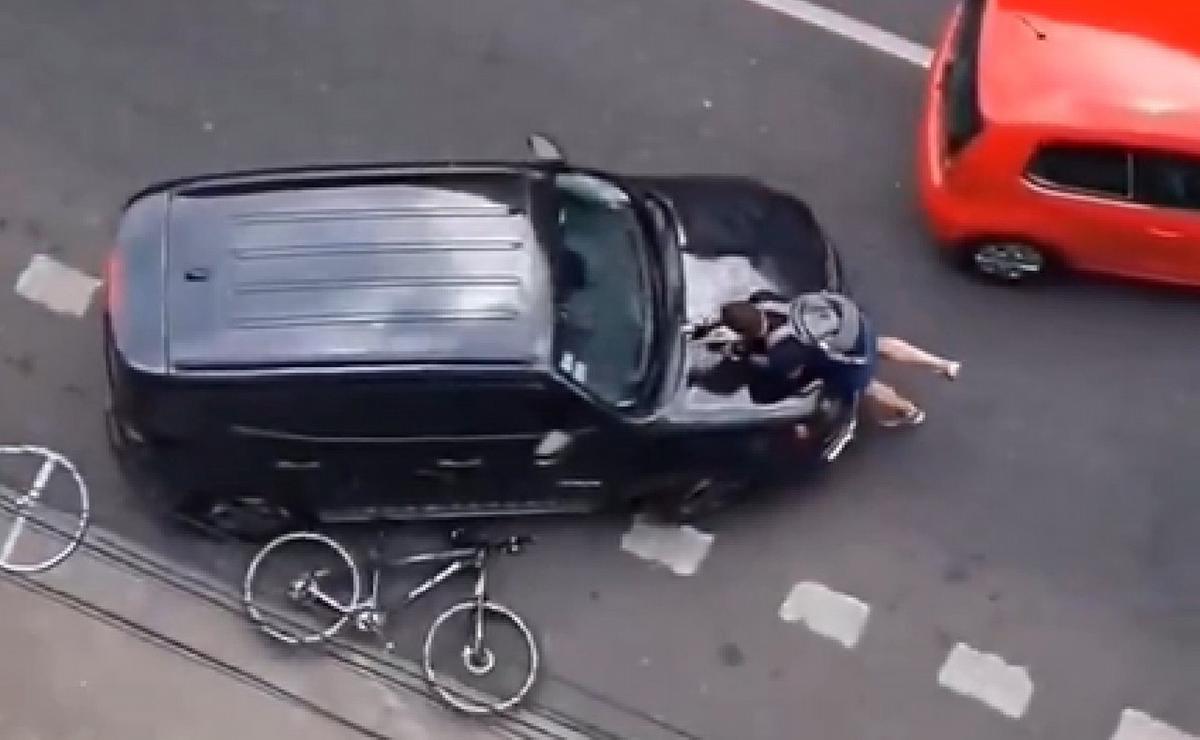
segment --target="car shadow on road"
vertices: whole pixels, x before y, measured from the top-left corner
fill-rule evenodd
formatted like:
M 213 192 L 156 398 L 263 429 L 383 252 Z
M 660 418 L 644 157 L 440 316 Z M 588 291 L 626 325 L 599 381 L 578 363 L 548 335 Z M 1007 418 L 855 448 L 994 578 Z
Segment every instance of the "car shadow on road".
M 881 435 L 886 437 L 895 431 L 878 429 L 864 418 L 860 423 L 855 438 L 834 462 L 817 465 L 798 465 L 786 475 L 754 488 L 734 500 L 726 502 L 719 508 L 690 522 L 694 527 L 716 535 L 723 531 L 748 530 L 767 526 L 783 517 L 794 517 L 797 511 L 819 504 L 825 497 L 836 494 L 831 484 L 838 474 L 838 468 L 845 466 L 856 466 L 865 458 L 870 456 Z

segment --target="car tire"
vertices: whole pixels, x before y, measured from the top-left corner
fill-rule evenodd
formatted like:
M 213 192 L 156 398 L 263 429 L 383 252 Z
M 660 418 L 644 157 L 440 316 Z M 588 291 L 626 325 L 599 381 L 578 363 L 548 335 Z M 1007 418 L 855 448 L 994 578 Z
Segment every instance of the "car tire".
M 128 434 L 123 424 L 112 409 L 108 408 L 103 411 L 104 417 L 105 437 L 111 454 L 123 475 L 131 479 L 136 477 L 136 471 L 133 461 L 138 458 L 137 453 L 141 451 Z
M 261 542 L 293 530 L 306 528 L 309 519 L 296 510 L 265 497 L 249 495 L 211 496 L 193 495 L 179 509 L 179 514 L 186 520 L 215 535 L 251 542 Z
M 1051 256 L 1042 248 L 1024 241 L 1004 239 L 991 239 L 971 243 L 965 248 L 962 255 L 964 266 L 974 274 L 992 282 L 1009 285 L 1026 284 L 1043 279 L 1053 268 Z
M 741 482 L 718 481 L 706 478 L 672 490 L 647 500 L 645 508 L 652 518 L 662 523 L 675 524 L 683 524 L 695 522 L 725 507 L 743 493 L 748 484 Z

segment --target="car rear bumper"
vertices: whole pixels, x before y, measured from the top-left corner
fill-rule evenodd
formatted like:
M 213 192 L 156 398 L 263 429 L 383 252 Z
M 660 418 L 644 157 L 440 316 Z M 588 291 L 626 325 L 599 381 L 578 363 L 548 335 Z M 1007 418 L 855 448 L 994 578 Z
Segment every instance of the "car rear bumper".
M 920 204 L 926 226 L 933 241 L 940 247 L 951 248 L 965 241 L 969 231 L 961 216 L 961 209 L 954 195 L 950 178 L 952 164 L 947 160 L 944 143 L 946 139 L 941 101 L 943 78 L 950 47 L 957 31 L 961 15 L 961 7 L 955 7 L 947 22 L 934 53 L 927 78 L 923 113 L 917 140 L 916 174 Z
M 963 208 L 952 193 L 942 186 L 930 184 L 922 187 L 921 206 L 926 230 L 930 239 L 937 247 L 949 251 L 956 250 L 969 241 L 975 232 L 971 227 L 969 221 L 962 216 Z

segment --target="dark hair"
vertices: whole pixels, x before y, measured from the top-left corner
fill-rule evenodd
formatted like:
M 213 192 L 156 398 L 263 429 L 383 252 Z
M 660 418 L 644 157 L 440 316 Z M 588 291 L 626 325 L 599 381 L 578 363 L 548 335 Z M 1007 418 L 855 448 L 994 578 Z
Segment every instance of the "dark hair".
M 742 301 L 725 304 L 721 309 L 721 322 L 737 333 L 745 337 L 752 338 L 759 338 L 763 331 L 763 316 L 759 309 L 749 302 Z

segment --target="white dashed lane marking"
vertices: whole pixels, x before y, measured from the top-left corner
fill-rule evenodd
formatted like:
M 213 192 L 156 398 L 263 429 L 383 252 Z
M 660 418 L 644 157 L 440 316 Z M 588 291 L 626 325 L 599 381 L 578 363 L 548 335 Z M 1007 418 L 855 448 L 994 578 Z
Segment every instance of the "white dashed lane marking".
M 950 652 L 940 670 L 937 679 L 940 685 L 962 695 L 975 699 L 1012 719 L 1019 719 L 1024 715 L 1033 696 L 1034 686 L 1026 668 L 1009 664 L 999 656 L 978 651 L 960 642 Z
M 929 48 L 886 30 L 838 12 L 804 0 L 749 0 L 757 4 L 842 37 L 921 67 L 929 68 L 934 53 Z
M 1118 727 L 1110 740 L 1200 740 L 1198 736 L 1186 733 L 1134 709 L 1128 708 L 1123 711 Z
M 677 575 L 688 576 L 695 574 L 706 556 L 715 537 L 689 526 L 672 526 L 655 524 L 636 518 L 630 529 L 621 538 L 621 548 L 634 556 L 664 565 Z
M 1025 667 L 1008 665 L 1001 657 L 981 652 L 961 643 L 951 650 L 938 675 L 939 684 L 958 693 L 978 700 L 1013 719 L 1024 716 L 1035 687 Z M 806 0 L 748 0 L 755 4 L 922 68 L 930 67 L 934 53 L 932 49 L 884 29 Z M 869 606 L 851 597 L 836 593 L 820 584 L 802 583 L 795 586 L 779 610 L 784 621 L 802 621 L 813 631 L 852 647 L 856 644 L 869 614 Z M 1200 740 L 1200 736 L 1185 733 L 1135 709 L 1126 709 L 1111 740 Z
M 855 597 L 835 591 L 819 583 L 811 582 L 800 582 L 793 587 L 780 607 L 779 618 L 786 622 L 801 622 L 812 631 L 826 638 L 838 642 L 847 648 L 854 648 L 859 641 L 869 618 L 870 608 L 868 604 Z
M 60 263 L 47 255 L 35 254 L 17 280 L 14 289 L 18 295 L 58 313 L 80 317 L 87 312 L 94 293 L 102 283 L 97 278 Z

